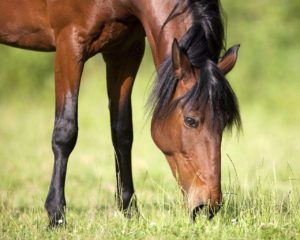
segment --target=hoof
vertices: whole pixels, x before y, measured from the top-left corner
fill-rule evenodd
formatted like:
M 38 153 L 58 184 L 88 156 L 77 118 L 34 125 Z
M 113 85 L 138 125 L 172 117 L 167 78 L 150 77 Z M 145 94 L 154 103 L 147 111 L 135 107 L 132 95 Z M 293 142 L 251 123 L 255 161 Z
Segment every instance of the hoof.
M 140 214 L 138 209 L 136 205 L 135 203 L 135 205 L 131 205 L 129 208 L 122 210 L 125 218 L 130 219 L 134 218 L 135 217 L 139 217 Z
M 135 194 L 126 194 L 124 192 L 122 198 L 121 198 L 116 195 L 117 204 L 120 211 L 123 212 L 125 218 L 130 219 L 134 217 L 139 216 L 139 213 L 137 205 L 137 200 Z
M 66 225 L 66 220 L 64 214 L 65 213 L 59 212 L 55 213 L 51 215 L 48 215 L 49 219 L 49 223 L 48 228 L 51 229 L 63 227 L 67 226 Z

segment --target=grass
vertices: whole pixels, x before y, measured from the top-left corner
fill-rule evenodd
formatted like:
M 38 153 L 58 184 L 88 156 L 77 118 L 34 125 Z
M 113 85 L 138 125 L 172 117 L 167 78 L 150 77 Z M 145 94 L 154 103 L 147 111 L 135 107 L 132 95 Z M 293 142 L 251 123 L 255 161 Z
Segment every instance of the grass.
M 66 186 L 67 214 L 68 227 L 51 231 L 47 230 L 47 217 L 43 208 L 51 176 L 53 160 L 51 148 L 51 138 L 54 119 L 54 95 L 51 65 L 53 61 L 51 54 L 25 52 L 1 47 L 0 72 L 0 239 L 269 239 L 300 239 L 300 163 L 299 159 L 300 147 L 299 74 L 299 60 L 300 47 L 299 40 L 300 33 L 298 13 L 300 9 L 300 4 L 295 1 L 269 0 L 246 2 L 242 4 L 232 0 L 223 0 L 223 5 L 228 17 L 228 47 L 236 43 L 242 43 L 238 62 L 229 79 L 239 98 L 244 130 L 239 136 L 234 132 L 225 134 L 222 147 L 222 186 L 224 198 L 224 205 L 212 222 L 200 215 L 195 224 L 191 224 L 180 192 L 164 157 L 151 140 L 149 122 L 144 107 L 154 75 L 154 68 L 147 62 L 152 61 L 148 50 L 137 79 L 133 94 L 134 129 L 133 164 L 134 181 L 141 217 L 127 221 L 117 209 L 114 201 L 115 185 L 114 158 L 110 135 L 105 80 L 105 67 L 98 56 L 86 65 L 81 87 L 79 111 L 79 136 L 77 145 L 69 160 Z
M 145 104 L 153 69 L 149 70 L 148 65 L 144 63 L 137 80 L 133 97 L 135 136 L 135 143 L 133 149 L 133 172 L 141 217 L 130 220 L 125 219 L 117 209 L 114 201 L 115 181 L 113 154 L 110 138 L 109 122 L 104 78 L 98 78 L 104 71 L 104 66 L 98 58 L 88 64 L 83 79 L 79 106 L 80 128 L 78 143 L 69 162 L 66 189 L 66 196 L 68 204 L 67 217 L 68 224 L 66 228 L 53 231 L 46 230 L 47 217 L 43 207 L 51 175 L 53 159 L 50 144 L 53 122 L 53 85 L 49 82 L 49 88 L 37 96 L 23 95 L 3 98 L 0 103 L 1 120 L 0 129 L 0 213 L 0 239 L 221 239 L 300 239 L 299 180 L 300 165 L 298 159 L 300 144 L 297 134 L 300 126 L 287 124 L 283 125 L 281 118 L 276 118 L 276 112 L 272 117 L 264 113 L 263 109 L 247 106 L 242 111 L 244 122 L 244 133 L 239 136 L 226 134 L 223 145 L 222 182 L 225 202 L 223 208 L 211 222 L 203 216 L 199 216 L 196 224 L 191 224 L 184 206 L 181 194 L 163 156 L 155 146 L 150 138 L 149 123 L 145 114 Z

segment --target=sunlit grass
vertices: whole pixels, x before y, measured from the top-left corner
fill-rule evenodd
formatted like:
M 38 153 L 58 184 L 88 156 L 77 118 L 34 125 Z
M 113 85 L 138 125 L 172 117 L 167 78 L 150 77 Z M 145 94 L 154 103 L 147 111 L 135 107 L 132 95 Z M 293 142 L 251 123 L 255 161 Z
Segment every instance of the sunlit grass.
M 113 150 L 110 138 L 109 116 L 105 80 L 105 67 L 99 56 L 87 64 L 81 86 L 79 106 L 79 136 L 77 145 L 69 160 L 66 187 L 67 213 L 67 227 L 51 231 L 47 230 L 47 217 L 43 207 L 50 181 L 53 162 L 51 147 L 51 138 L 54 121 L 54 91 L 52 71 L 53 54 L 31 53 L 0 47 L 0 233 L 0 239 L 300 239 L 300 152 L 299 69 L 299 4 L 295 1 L 250 1 L 241 3 L 231 0 L 223 0 L 223 5 L 228 17 L 227 47 L 241 42 L 239 58 L 235 68 L 228 77 L 239 98 L 243 123 L 243 132 L 238 135 L 235 131 L 225 134 L 222 147 L 222 187 L 224 200 L 223 207 L 212 221 L 208 221 L 204 215 L 199 216 L 195 224 L 191 223 L 179 189 L 163 156 L 151 140 L 149 121 L 145 107 L 150 88 L 155 76 L 150 53 L 148 48 L 133 91 L 134 138 L 133 155 L 133 172 L 140 216 L 127 221 L 118 210 L 114 201 L 115 189 L 115 171 Z
M 104 67 L 98 59 L 87 66 L 81 89 L 79 113 L 80 132 L 77 146 L 70 158 L 66 187 L 66 196 L 68 204 L 67 217 L 67 228 L 53 231 L 46 230 L 47 217 L 43 207 L 51 175 L 53 159 L 50 145 L 53 123 L 53 86 L 44 94 L 30 98 L 24 96 L 8 98 L 0 103 L 1 118 L 0 131 L 0 158 L 1 164 L 0 173 L 1 177 L 0 186 L 0 235 L 2 239 L 117 239 L 275 239 L 296 239 L 300 237 L 299 184 L 300 162 L 297 162 L 300 142 L 295 136 L 300 127 L 280 124 L 281 120 L 264 114 L 259 108 L 247 107 L 242 109 L 244 124 L 244 132 L 237 138 L 235 133 L 225 135 L 223 146 L 222 181 L 224 197 L 223 208 L 211 222 L 204 215 L 200 215 L 195 224 L 191 223 L 180 192 L 163 156 L 154 145 L 150 137 L 149 122 L 146 118 L 144 105 L 149 91 L 149 83 L 153 71 L 143 66 L 137 80 L 133 97 L 135 136 L 135 143 L 133 149 L 133 173 L 141 216 L 127 221 L 118 210 L 114 201 L 115 181 L 113 149 L 111 144 L 108 113 L 104 78 L 99 76 L 104 74 Z M 99 64 L 99 72 L 95 72 L 93 65 Z

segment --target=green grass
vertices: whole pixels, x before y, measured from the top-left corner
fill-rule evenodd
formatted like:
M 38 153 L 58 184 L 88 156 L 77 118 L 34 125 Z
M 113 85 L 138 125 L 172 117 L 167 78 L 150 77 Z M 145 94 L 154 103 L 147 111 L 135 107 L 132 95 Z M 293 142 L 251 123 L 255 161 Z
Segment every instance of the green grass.
M 51 177 L 53 158 L 51 147 L 51 139 L 54 117 L 53 54 L 28 52 L 0 46 L 0 239 L 300 239 L 300 114 L 299 107 L 300 97 L 299 64 L 300 42 L 299 17 L 300 5 L 297 1 L 285 0 L 268 0 L 240 2 L 232 0 L 222 0 L 228 19 L 228 47 L 236 43 L 241 43 L 241 47 L 238 62 L 229 79 L 239 98 L 244 130 L 241 135 L 225 133 L 222 149 L 222 184 L 224 205 L 215 218 L 210 222 L 201 214 L 196 223 L 191 225 L 181 194 L 165 159 L 151 140 L 149 123 L 144 106 L 155 74 L 148 49 L 134 88 L 133 97 L 134 126 L 133 169 L 134 180 L 141 217 L 127 221 L 118 210 L 114 201 L 115 185 L 114 158 L 110 135 L 105 79 L 105 68 L 99 56 L 87 64 L 81 86 L 79 110 L 79 136 L 77 145 L 70 158 L 68 169 L 66 187 L 67 213 L 68 227 L 52 231 L 47 230 L 47 215 L 43 208 Z
M 109 122 L 104 77 L 104 66 L 98 58 L 88 64 L 82 83 L 80 99 L 79 116 L 80 129 L 78 143 L 69 161 L 66 188 L 66 196 L 68 204 L 67 215 L 67 228 L 53 231 L 46 230 L 47 217 L 43 207 L 51 175 L 53 159 L 50 145 L 53 123 L 53 85 L 49 82 L 49 87 L 36 96 L 17 95 L 1 99 L 0 142 L 0 239 L 159 239 L 300 239 L 299 180 L 300 164 L 298 160 L 300 144 L 297 134 L 299 126 L 285 123 L 275 114 L 271 116 L 258 107 L 247 106 L 241 110 L 244 121 L 244 133 L 239 136 L 226 134 L 223 144 L 222 183 L 225 202 L 223 208 L 212 221 L 208 221 L 204 216 L 200 216 L 195 224 L 191 224 L 180 192 L 163 156 L 154 145 L 150 137 L 149 122 L 146 117 L 144 105 L 148 94 L 153 71 L 144 62 L 137 80 L 133 97 L 135 141 L 133 149 L 133 172 L 141 217 L 127 221 L 117 209 L 114 201 L 115 183 L 113 152 L 110 137 Z

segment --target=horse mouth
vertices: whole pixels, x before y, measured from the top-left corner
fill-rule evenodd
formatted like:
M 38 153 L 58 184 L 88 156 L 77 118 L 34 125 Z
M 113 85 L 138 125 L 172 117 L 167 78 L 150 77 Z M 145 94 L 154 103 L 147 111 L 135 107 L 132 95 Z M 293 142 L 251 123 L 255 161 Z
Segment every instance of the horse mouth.
M 190 217 L 193 222 L 195 222 L 198 215 L 203 214 L 207 216 L 208 220 L 214 219 L 213 218 L 217 213 L 220 209 L 222 205 L 223 204 L 218 204 L 213 206 L 204 204 L 200 204 L 191 211 Z

